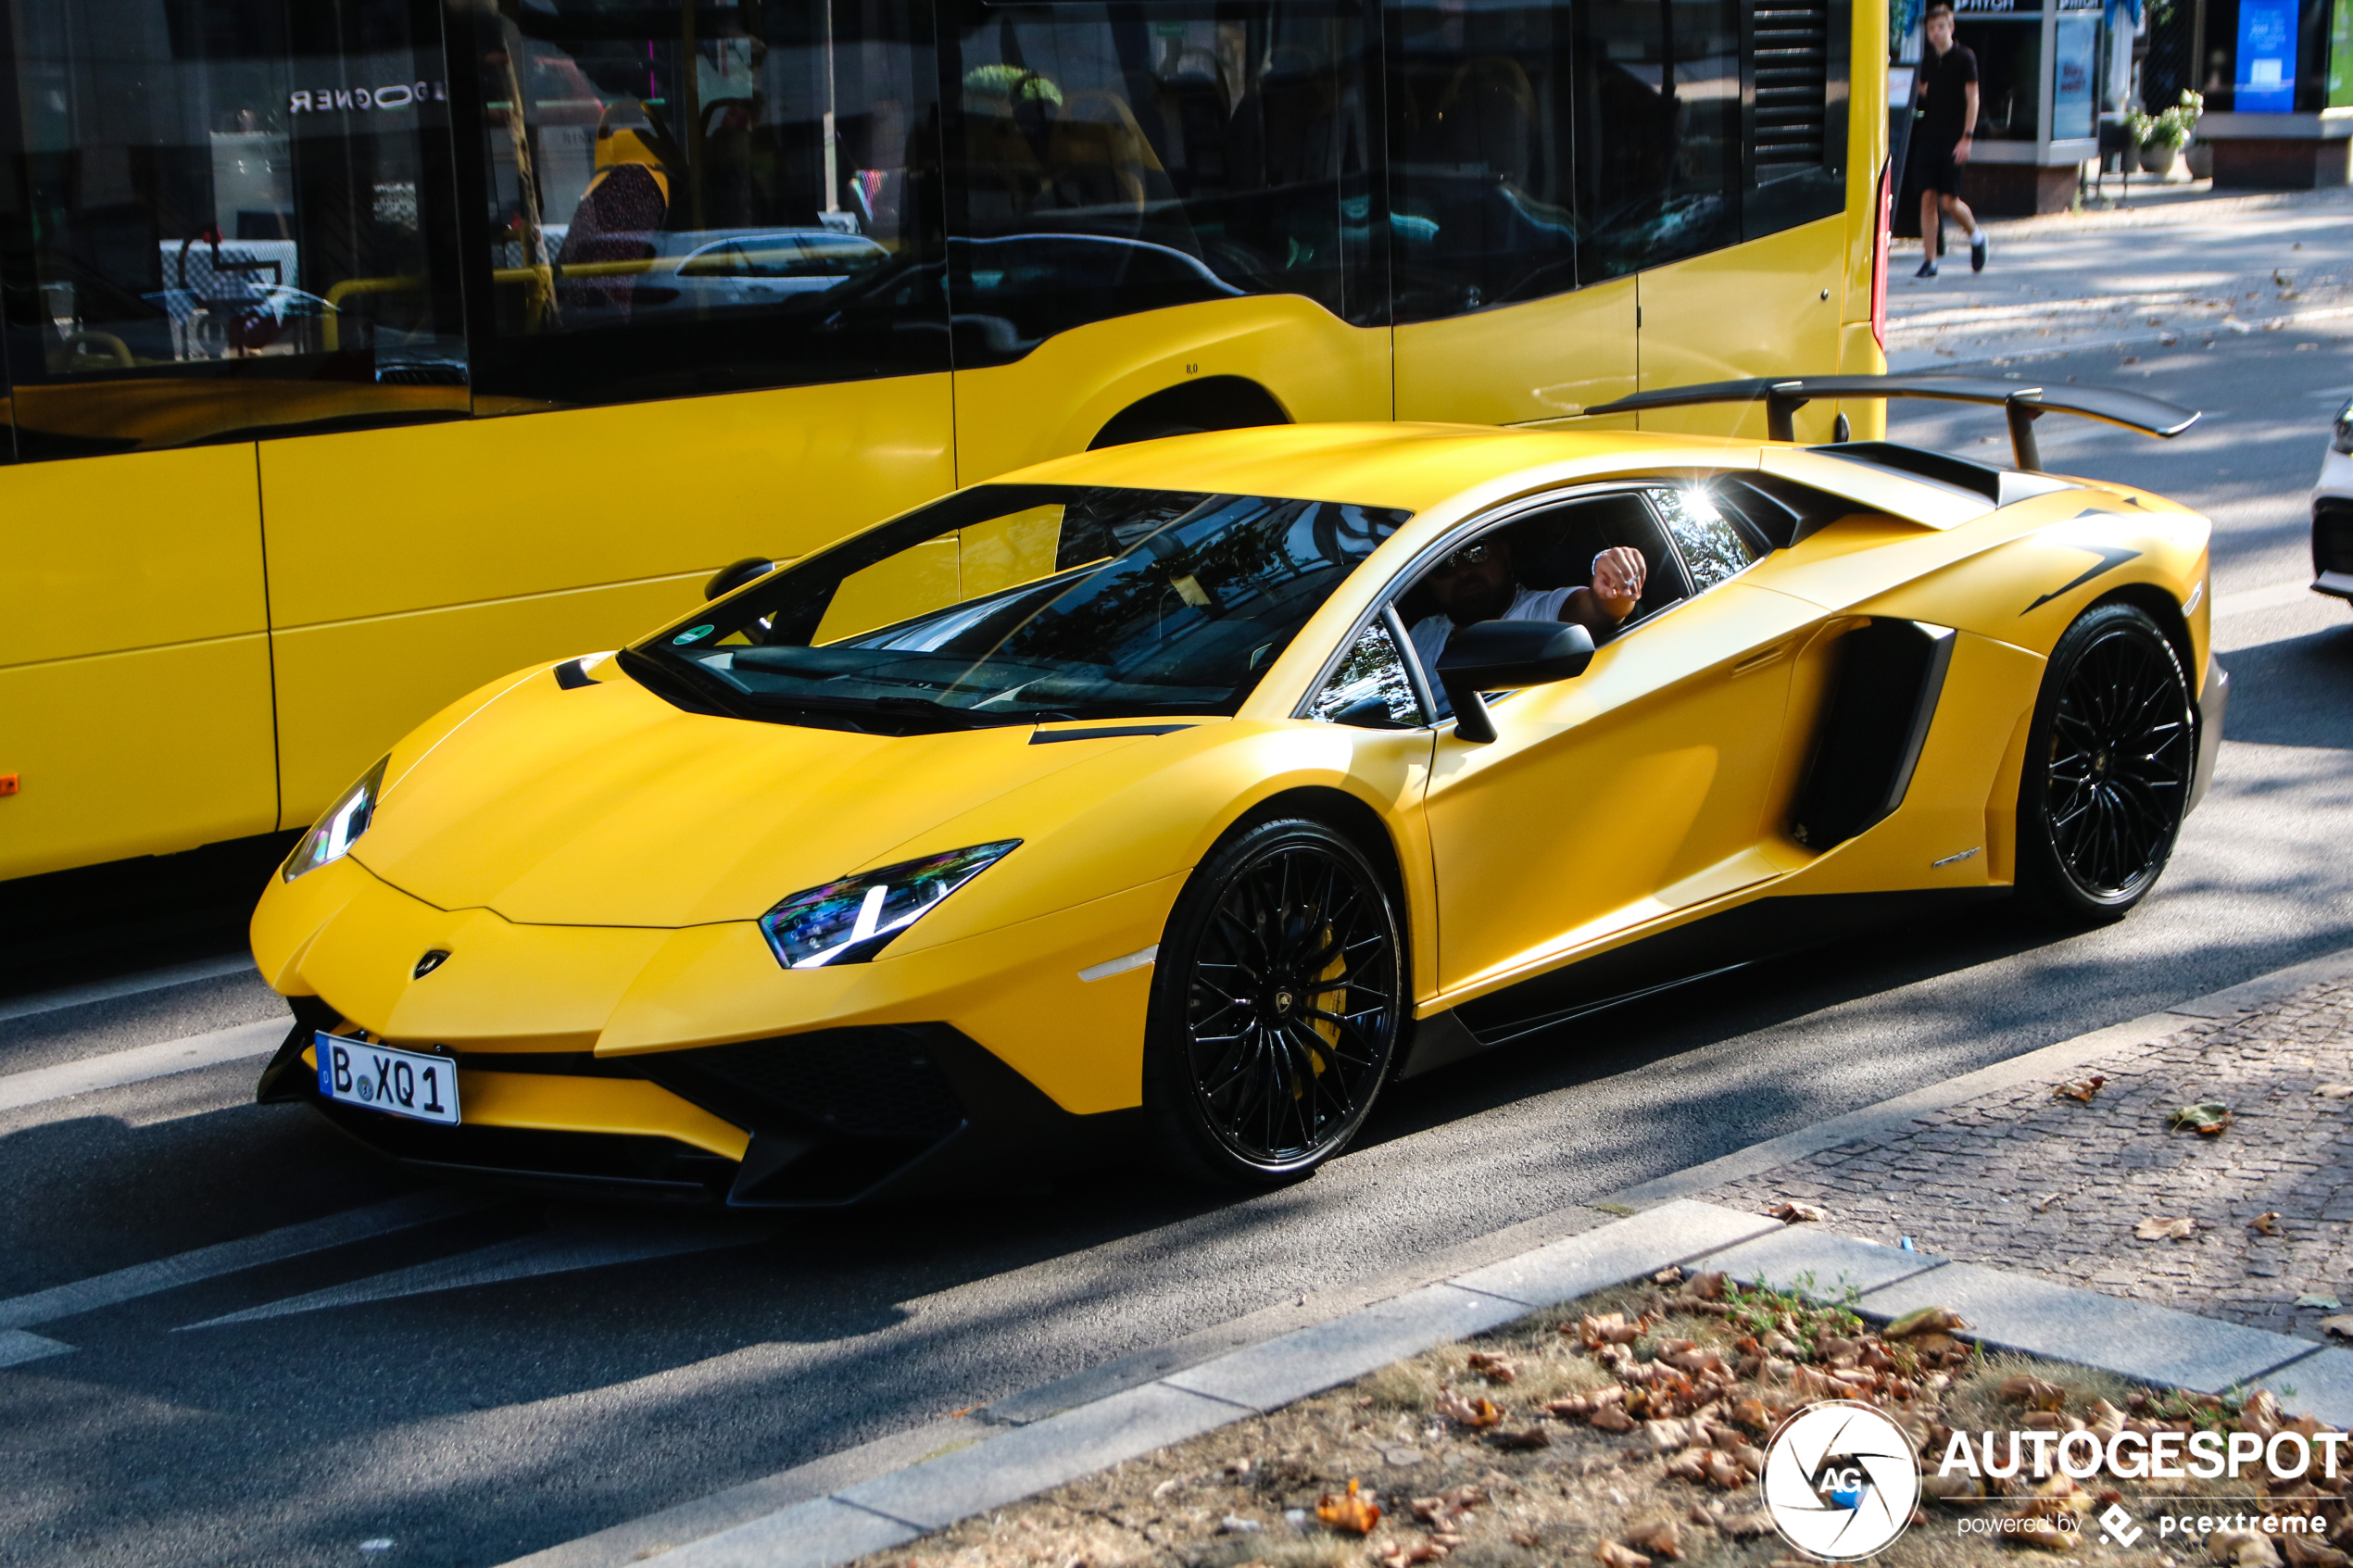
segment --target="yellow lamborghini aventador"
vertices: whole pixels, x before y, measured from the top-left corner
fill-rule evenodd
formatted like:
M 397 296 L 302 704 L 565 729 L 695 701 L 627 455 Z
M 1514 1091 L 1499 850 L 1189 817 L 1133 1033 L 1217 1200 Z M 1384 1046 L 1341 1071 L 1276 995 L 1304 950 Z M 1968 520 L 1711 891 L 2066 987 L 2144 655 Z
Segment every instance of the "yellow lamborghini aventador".
M 522 671 L 460 700 L 401 742 L 309 830 L 255 913 L 254 952 L 298 1022 L 260 1083 L 263 1099 L 305 1099 L 357 1138 L 414 1167 L 671 1201 L 826 1206 L 1011 1169 L 1092 1137 L 1244 1185 L 1297 1179 L 1348 1147 L 1386 1085 L 1685 978 L 1719 972 L 1933 901 L 2016 893 L 2082 922 L 2120 917 L 2155 884 L 2218 749 L 2225 679 L 2208 653 L 2207 521 L 2154 495 L 2037 472 L 2032 420 L 2064 410 L 2171 435 L 2196 416 L 2135 395 L 1968 380 L 1830 377 L 1649 393 L 1596 413 L 1755 399 L 1779 439 L 1379 424 L 1233 430 L 1088 453 L 956 493 L 782 568 L 739 562 L 699 612 L 627 648 Z M 1794 445 L 1789 416 L 1805 400 L 1952 396 L 2006 408 L 2019 461 L 2003 469 L 1881 442 Z

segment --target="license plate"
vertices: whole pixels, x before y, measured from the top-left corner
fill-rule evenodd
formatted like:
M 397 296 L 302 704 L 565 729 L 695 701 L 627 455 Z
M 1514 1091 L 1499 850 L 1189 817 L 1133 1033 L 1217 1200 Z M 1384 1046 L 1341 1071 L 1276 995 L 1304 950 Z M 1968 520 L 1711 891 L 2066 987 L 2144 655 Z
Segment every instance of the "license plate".
M 320 1030 L 314 1037 L 321 1098 L 395 1115 L 453 1125 L 460 1123 L 454 1063 L 447 1058 L 402 1050 L 337 1036 Z

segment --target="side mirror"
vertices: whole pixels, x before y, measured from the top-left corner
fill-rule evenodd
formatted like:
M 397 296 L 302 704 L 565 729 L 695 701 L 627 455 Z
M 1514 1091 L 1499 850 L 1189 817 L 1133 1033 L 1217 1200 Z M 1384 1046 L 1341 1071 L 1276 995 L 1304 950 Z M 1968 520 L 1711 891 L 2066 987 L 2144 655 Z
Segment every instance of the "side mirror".
M 706 601 L 714 600 L 775 570 L 775 563 L 768 558 L 743 558 L 724 568 L 707 582 L 704 591 Z
M 1363 697 L 1343 708 L 1331 716 L 1331 721 L 1339 725 L 1382 730 L 1399 730 L 1407 728 L 1394 718 L 1385 698 L 1378 696 Z
M 1497 735 L 1480 693 L 1490 689 L 1511 689 L 1551 683 L 1581 675 L 1595 654 L 1591 633 L 1581 625 L 1534 621 L 1489 621 L 1456 630 L 1438 660 L 1436 673 L 1456 715 L 1458 738 L 1477 744 L 1491 743 Z

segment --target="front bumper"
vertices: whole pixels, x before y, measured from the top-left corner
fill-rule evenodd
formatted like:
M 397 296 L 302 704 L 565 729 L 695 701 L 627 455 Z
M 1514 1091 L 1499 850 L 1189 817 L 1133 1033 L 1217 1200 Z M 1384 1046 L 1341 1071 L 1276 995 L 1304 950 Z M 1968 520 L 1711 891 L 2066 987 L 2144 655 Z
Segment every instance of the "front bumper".
M 1027 1175 L 1115 1148 L 1132 1114 L 1076 1116 L 1065 1111 L 991 1054 L 947 1024 L 849 1027 L 711 1047 L 618 1058 L 570 1052 L 450 1051 L 468 1122 L 441 1126 L 321 1099 L 316 1086 L 315 1031 L 348 1033 L 353 1026 L 316 998 L 298 998 L 296 1024 L 262 1075 L 258 1098 L 266 1103 L 307 1102 L 345 1134 L 422 1175 L 645 1204 L 767 1209 L 826 1208 L 966 1188 L 974 1183 Z
M 2208 674 L 2197 703 L 2197 740 L 2194 771 L 2184 815 L 2195 809 L 2202 799 L 2211 781 L 2222 739 L 2230 689 L 2230 679 L 2220 659 L 2209 651 Z

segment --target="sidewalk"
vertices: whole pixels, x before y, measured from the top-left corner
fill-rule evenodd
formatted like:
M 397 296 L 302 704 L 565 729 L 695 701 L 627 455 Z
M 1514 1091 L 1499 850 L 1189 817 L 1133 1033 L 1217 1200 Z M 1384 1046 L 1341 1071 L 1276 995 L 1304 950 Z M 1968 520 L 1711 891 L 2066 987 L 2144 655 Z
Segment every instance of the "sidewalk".
M 2205 344 L 2222 334 L 2276 332 L 2315 351 L 2353 322 L 2353 190 L 2189 197 L 2120 209 L 1986 222 L 1992 254 L 1985 272 L 1972 273 L 1967 246 L 1953 233 L 1937 278 L 1914 277 L 1919 242 L 1900 242 L 1889 263 L 1887 348 L 1890 369 L 1898 371 L 1990 360 L 1998 364 L 2057 351 L 2107 344 L 2122 352 Z
M 663 1556 L 686 1568 L 830 1568 L 1271 1412 L 1454 1342 L 1677 1264 L 1842 1303 L 1880 1321 L 1931 1305 L 1958 1311 L 1983 1347 L 2070 1363 L 2132 1384 L 2218 1396 L 2260 1384 L 2335 1429 L 2353 1424 L 2353 1351 L 2328 1344 L 2318 1321 L 2334 1311 L 2296 1299 L 2347 1292 L 2353 1178 L 2344 1174 L 2353 1089 L 2353 952 L 2347 951 L 2037 1051 L 1600 1200 L 1581 1211 L 1528 1222 L 1559 1236 L 1475 1267 L 1438 1266 L 1419 1287 L 1284 1332 L 1238 1337 L 1224 1354 L 1143 1356 L 918 1432 L 537 1554 L 534 1568 L 586 1568 Z M 2164 1129 L 2167 1111 L 2202 1099 L 2226 1102 L 2232 1123 L 2215 1137 Z M 1822 1220 L 1786 1225 L 1763 1210 L 1794 1199 L 1828 1210 Z M 2143 1241 L 2134 1233 L 2144 1220 L 2190 1221 L 2185 1240 Z M 2051 1098 L 2054 1086 L 2103 1077 L 2087 1100 Z M 2244 1228 L 2264 1215 L 2277 1237 Z
M 2320 1323 L 2353 1297 L 2353 983 L 2326 982 L 2234 1018 L 2191 1022 L 2169 1036 L 2088 1060 L 2061 1082 L 2107 1078 L 2088 1103 L 2054 1096 L 2052 1083 L 2031 1083 L 1919 1116 L 1911 1130 L 1848 1144 L 1699 1193 L 1707 1201 L 1751 1211 L 1791 1198 L 1825 1209 L 1828 1227 L 1894 1247 L 1906 1236 L 1919 1250 L 2323 1343 Z M 2228 1105 L 2233 1124 L 2213 1138 L 2165 1127 L 2169 1111 L 2208 1100 Z M 2187 1220 L 2196 1228 L 2183 1239 L 2140 1239 L 2135 1228 L 2156 1218 Z

